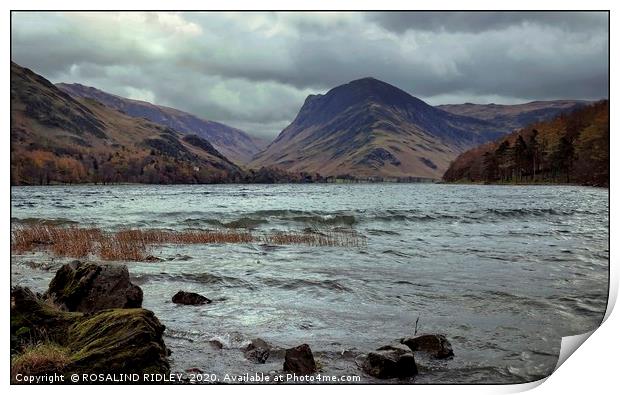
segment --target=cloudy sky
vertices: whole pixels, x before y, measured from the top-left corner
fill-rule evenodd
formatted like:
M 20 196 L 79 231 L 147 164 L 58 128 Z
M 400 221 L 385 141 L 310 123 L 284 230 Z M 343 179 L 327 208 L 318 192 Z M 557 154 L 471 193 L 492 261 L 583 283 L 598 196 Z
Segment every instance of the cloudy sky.
M 607 97 L 608 73 L 608 22 L 606 13 L 220 13 L 21 13 L 12 13 L 12 60 L 41 74 L 53 82 L 77 82 L 123 96 L 169 106 L 243 129 L 254 135 L 273 137 L 291 122 L 308 94 L 325 92 L 331 88 L 358 78 L 372 76 L 390 83 L 434 105 L 452 103 L 510 103 L 551 99 L 598 99 Z

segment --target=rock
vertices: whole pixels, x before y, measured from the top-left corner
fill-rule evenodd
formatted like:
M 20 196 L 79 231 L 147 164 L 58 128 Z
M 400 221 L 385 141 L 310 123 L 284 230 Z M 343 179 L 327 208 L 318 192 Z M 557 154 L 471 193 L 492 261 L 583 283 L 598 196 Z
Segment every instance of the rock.
M 186 373 L 195 374 L 200 374 L 204 373 L 201 369 L 197 368 L 190 368 L 185 370 Z
M 363 370 L 368 374 L 374 377 L 382 379 L 395 378 L 403 378 L 415 376 L 418 372 L 413 353 L 406 347 L 400 345 L 392 346 L 381 347 L 375 351 L 369 353 L 366 358 L 362 366 Z
M 112 308 L 139 308 L 142 304 L 143 294 L 140 287 L 131 283 L 126 265 L 83 263 L 77 260 L 62 266 L 57 272 L 44 296 L 69 311 L 89 313 Z
M 168 353 L 162 337 L 165 328 L 151 311 L 143 309 L 114 309 L 103 311 L 93 315 L 85 316 L 69 328 L 67 339 L 67 346 L 73 351 L 72 360 L 68 370 L 83 373 L 168 373 L 170 369 L 167 357 Z
M 28 344 L 56 343 L 66 350 L 68 363 L 63 369 L 63 373 L 156 373 L 168 374 L 170 369 L 167 357 L 168 353 L 163 340 L 164 327 L 151 311 L 139 308 L 127 309 L 111 309 L 88 314 L 63 311 L 49 304 L 26 288 L 17 287 L 11 291 L 11 355 L 19 354 Z
M 293 348 L 287 349 L 285 353 L 285 359 L 283 367 L 283 371 L 291 372 L 300 375 L 305 375 L 314 373 L 317 368 L 312 352 L 308 344 L 303 344 Z
M 177 304 L 192 305 L 197 305 L 208 304 L 212 302 L 211 300 L 199 294 L 191 292 L 179 291 L 172 298 L 172 302 Z
M 192 258 L 191 256 L 187 255 L 185 255 L 177 254 L 173 257 L 168 258 L 168 260 L 172 260 L 185 261 L 191 260 Z
M 223 349 L 224 347 L 224 345 L 222 341 L 218 339 L 211 339 L 210 341 L 209 339 L 209 344 L 215 348 L 218 349 Z
M 164 260 L 160 258 L 152 255 L 149 255 L 144 258 L 144 261 L 149 262 L 160 262 Z
M 47 304 L 29 289 L 22 287 L 14 287 L 11 291 L 11 310 L 10 314 L 11 340 L 11 352 L 17 352 L 24 345 L 32 344 L 36 343 L 37 339 L 46 339 L 51 342 L 60 343 L 65 340 L 66 334 L 69 328 L 81 314 L 72 312 L 60 311 Z
M 424 352 L 435 358 L 441 359 L 454 356 L 452 346 L 445 336 L 440 334 L 426 334 L 411 338 L 405 338 L 401 340 L 401 343 L 407 345 L 411 350 L 415 352 L 417 351 Z
M 244 355 L 247 359 L 256 363 L 264 364 L 270 355 L 271 346 L 263 340 L 258 338 L 257 339 L 253 339 L 249 345 L 245 347 L 244 351 Z

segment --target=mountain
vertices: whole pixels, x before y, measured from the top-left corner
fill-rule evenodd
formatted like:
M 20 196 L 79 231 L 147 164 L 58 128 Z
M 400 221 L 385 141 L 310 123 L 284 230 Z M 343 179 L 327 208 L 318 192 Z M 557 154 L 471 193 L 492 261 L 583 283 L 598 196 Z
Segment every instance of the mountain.
M 495 141 L 487 143 L 466 152 L 457 157 L 445 173 L 443 179 L 448 182 L 525 183 L 574 183 L 598 186 L 609 186 L 609 102 L 605 100 L 586 106 L 582 106 L 570 113 L 562 114 L 551 120 L 536 123 Z
M 74 84 L 58 83 L 57 87 L 75 98 L 88 98 L 96 100 L 107 106 L 122 112 L 130 116 L 144 118 L 156 123 L 166 126 L 186 134 L 195 134 L 207 140 L 220 152 L 228 158 L 240 164 L 246 163 L 257 153 L 266 146 L 267 142 L 249 135 L 243 131 L 220 123 L 200 118 L 193 115 L 173 108 L 155 105 L 144 101 L 129 99 L 108 93 L 92 87 L 88 87 L 80 84 Z
M 242 170 L 200 136 L 180 133 L 170 128 L 143 119 L 131 117 L 91 99 L 77 99 L 64 92 L 44 78 L 29 70 L 11 62 L 11 184 L 35 184 L 97 182 L 190 183 L 238 181 L 243 175 Z
M 535 101 L 523 104 L 509 105 L 487 104 L 471 104 L 473 103 L 440 105 L 436 108 L 458 115 L 467 116 L 491 122 L 499 128 L 508 132 L 522 128 L 533 123 L 548 120 L 553 118 L 561 113 L 567 113 L 591 103 L 590 102 L 582 100 L 556 100 L 554 101 Z
M 294 121 L 262 152 L 256 156 L 249 166 L 275 166 L 294 171 L 317 172 L 324 176 L 351 175 L 356 177 L 385 178 L 419 177 L 440 178 L 449 165 L 450 161 L 466 149 L 501 135 L 502 130 L 487 121 L 450 113 L 432 106 L 391 85 L 373 78 L 364 78 L 333 88 L 324 95 L 309 95 Z

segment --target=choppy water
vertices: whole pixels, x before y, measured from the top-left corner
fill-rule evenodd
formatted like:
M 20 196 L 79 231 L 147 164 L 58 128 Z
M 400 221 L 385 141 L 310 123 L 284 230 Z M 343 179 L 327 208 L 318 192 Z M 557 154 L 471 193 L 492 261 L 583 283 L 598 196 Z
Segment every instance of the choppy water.
M 326 374 L 359 374 L 363 381 L 377 381 L 363 374 L 355 364 L 359 355 L 411 334 L 419 316 L 419 332 L 443 332 L 452 343 L 456 357 L 439 363 L 419 357 L 420 372 L 415 383 L 490 383 L 531 381 L 550 374 L 557 361 L 561 337 L 590 331 L 600 323 L 606 306 L 609 256 L 608 231 L 608 190 L 565 186 L 468 186 L 421 184 L 379 184 L 313 185 L 116 186 L 12 187 L 12 223 L 42 222 L 97 225 L 109 229 L 128 227 L 180 229 L 196 228 L 247 227 L 258 233 L 275 229 L 303 229 L 309 227 L 351 227 L 368 239 L 366 248 L 246 245 L 167 246 L 155 250 L 155 255 L 172 260 L 154 263 L 128 263 L 131 274 L 144 291 L 144 306 L 154 311 L 167 328 L 165 341 L 172 350 L 172 364 L 175 372 L 195 367 L 212 374 L 266 372 L 282 369 L 282 356 L 276 352 L 264 366 L 246 362 L 239 348 L 249 339 L 259 337 L 284 348 L 308 342 Z M 12 283 L 44 290 L 61 260 L 38 253 L 12 257 Z M 215 300 L 213 304 L 197 307 L 173 305 L 170 297 L 180 289 L 198 292 Z M 211 346 L 207 341 L 215 337 L 225 342 L 222 351 Z

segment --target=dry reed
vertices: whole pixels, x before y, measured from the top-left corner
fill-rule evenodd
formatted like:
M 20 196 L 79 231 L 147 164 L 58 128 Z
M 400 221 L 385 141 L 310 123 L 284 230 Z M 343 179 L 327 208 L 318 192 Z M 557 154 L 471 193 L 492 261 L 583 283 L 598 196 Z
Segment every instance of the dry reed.
M 97 255 L 103 260 L 120 261 L 143 261 L 147 256 L 150 246 L 170 244 L 200 244 L 251 243 L 255 242 L 282 245 L 297 244 L 322 247 L 365 247 L 365 240 L 353 231 L 303 232 L 277 232 L 255 236 L 247 230 L 188 230 L 182 231 L 125 229 L 114 232 L 105 232 L 99 229 L 73 226 L 67 227 L 37 224 L 15 226 L 12 231 L 12 251 L 19 254 L 42 248 L 50 251 L 56 255 L 79 258 L 87 257 L 92 254 Z

